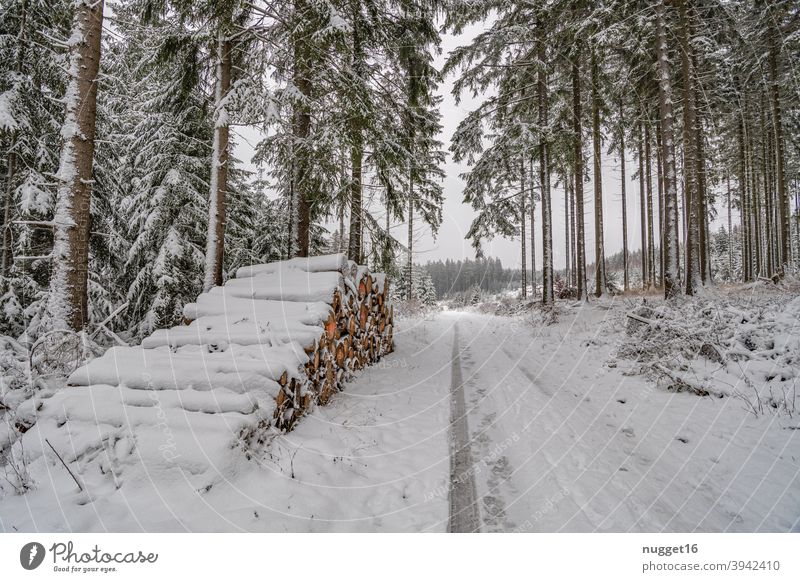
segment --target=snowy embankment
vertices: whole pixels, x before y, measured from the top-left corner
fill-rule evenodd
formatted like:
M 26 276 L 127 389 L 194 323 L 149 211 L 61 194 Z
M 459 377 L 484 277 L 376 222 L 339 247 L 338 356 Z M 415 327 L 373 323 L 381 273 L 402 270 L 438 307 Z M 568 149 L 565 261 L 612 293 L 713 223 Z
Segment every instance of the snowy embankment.
M 763 287 L 731 291 L 709 291 L 704 297 L 667 309 L 658 297 L 648 297 L 646 302 L 662 313 L 681 312 L 677 325 L 708 332 L 701 344 L 714 341 L 725 351 L 728 363 L 724 366 L 703 355 L 677 357 L 674 351 L 681 338 L 656 350 L 654 335 L 627 335 L 628 314 L 642 299 L 605 299 L 587 304 L 560 304 L 555 313 L 535 316 L 533 327 L 527 319 L 503 319 L 485 315 L 448 315 L 460 325 L 461 359 L 466 385 L 477 484 L 485 530 L 507 531 L 785 531 L 800 530 L 800 438 L 793 388 L 800 365 L 796 293 Z M 675 391 L 675 382 L 654 370 L 655 362 L 667 370 L 681 370 L 714 393 L 728 396 L 699 396 L 691 391 Z M 751 337 L 759 345 L 775 352 L 753 351 L 753 365 L 734 356 L 741 337 Z M 753 388 L 768 398 L 772 381 L 772 394 L 781 394 L 779 406 L 757 405 L 737 395 Z M 712 326 L 699 314 L 715 304 L 717 313 L 723 313 L 738 304 L 738 315 Z M 660 353 L 644 362 L 632 360 L 637 345 L 641 354 Z

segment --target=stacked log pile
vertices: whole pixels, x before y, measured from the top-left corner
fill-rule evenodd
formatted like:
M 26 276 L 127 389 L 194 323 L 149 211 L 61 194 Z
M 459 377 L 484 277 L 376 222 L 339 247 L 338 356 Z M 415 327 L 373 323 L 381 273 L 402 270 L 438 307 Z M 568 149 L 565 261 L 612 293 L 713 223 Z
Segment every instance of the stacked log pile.
M 67 388 L 30 401 L 29 429 L 22 437 L 26 458 L 45 476 L 55 462 L 64 463 L 91 492 L 118 490 L 125 481 L 171 483 L 185 480 L 199 491 L 236 463 L 235 449 L 249 454 L 250 444 L 275 429 L 288 431 L 313 404 L 326 404 L 355 372 L 393 350 L 393 316 L 385 275 L 373 274 L 339 254 L 242 268 L 225 285 L 206 292 L 184 308 L 185 324 L 152 333 L 139 347 L 116 346 L 70 375 Z
M 213 412 L 218 398 L 213 391 L 220 390 L 245 395 L 258 412 L 261 426 L 268 418 L 280 430 L 289 430 L 300 417 L 315 404 L 325 405 L 354 373 L 393 351 L 393 310 L 389 300 L 389 283 L 384 274 L 374 274 L 340 255 L 297 259 L 242 268 L 225 284 L 199 296 L 196 302 L 185 306 L 183 325 L 156 331 L 137 347 L 114 348 L 74 373 L 67 382 L 72 386 L 95 387 L 101 385 L 147 390 L 201 391 L 201 395 L 193 397 L 209 401 L 193 407 Z
M 393 308 L 389 299 L 389 280 L 384 274 L 371 274 L 367 268 L 335 255 L 336 271 L 341 274 L 340 284 L 331 291 L 328 316 L 322 322 L 322 330 L 320 335 L 302 343 L 307 359 L 302 366 L 303 374 L 300 379 L 284 373 L 279 380 L 281 389 L 276 398 L 276 408 L 273 414 L 277 428 L 290 429 L 300 416 L 314 404 L 327 404 L 335 393 L 343 389 L 344 382 L 351 378 L 353 372 L 379 360 L 382 356 L 393 351 Z M 267 269 L 251 268 L 239 269 L 237 279 L 270 271 L 268 264 Z M 326 266 L 321 261 L 311 265 L 303 260 L 294 260 L 303 269 L 319 269 Z

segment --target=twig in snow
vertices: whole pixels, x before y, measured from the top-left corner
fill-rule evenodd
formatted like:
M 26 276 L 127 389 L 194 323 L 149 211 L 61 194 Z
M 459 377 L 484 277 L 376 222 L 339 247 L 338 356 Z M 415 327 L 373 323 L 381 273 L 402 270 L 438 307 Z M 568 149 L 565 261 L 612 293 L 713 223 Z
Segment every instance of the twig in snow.
M 58 458 L 62 464 L 69 473 L 79 488 L 79 490 L 83 492 L 84 488 L 73 473 L 69 468 L 63 459 L 46 437 L 45 441 Z

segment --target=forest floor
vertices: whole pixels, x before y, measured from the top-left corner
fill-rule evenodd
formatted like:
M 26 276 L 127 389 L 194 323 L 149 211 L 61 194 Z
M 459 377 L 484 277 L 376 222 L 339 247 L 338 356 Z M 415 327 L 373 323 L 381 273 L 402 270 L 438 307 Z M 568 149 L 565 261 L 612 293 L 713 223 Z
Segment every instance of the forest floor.
M 0 499 L 0 531 L 446 531 L 454 526 L 485 531 L 800 531 L 800 425 L 791 388 L 800 374 L 797 291 L 759 287 L 716 290 L 676 307 L 664 307 L 656 296 L 647 296 L 647 310 L 641 307 L 642 297 L 605 298 L 587 303 L 560 302 L 555 311 L 508 315 L 480 312 L 489 308 L 442 312 L 398 321 L 395 352 L 361 374 L 327 407 L 318 407 L 289 434 L 274 436 L 246 458 L 237 448 L 211 474 L 174 476 L 138 474 L 129 470 L 118 488 L 81 494 L 63 467 L 50 463 L 30 467 L 34 488 L 21 496 L 5 488 Z M 722 363 L 704 356 L 691 360 L 699 332 L 707 338 L 713 330 L 712 344 L 723 353 Z M 453 519 L 464 507 L 452 502 L 451 489 L 469 491 L 467 519 Z M 626 314 L 633 310 L 655 324 L 632 328 Z M 679 339 L 663 342 L 662 333 Z

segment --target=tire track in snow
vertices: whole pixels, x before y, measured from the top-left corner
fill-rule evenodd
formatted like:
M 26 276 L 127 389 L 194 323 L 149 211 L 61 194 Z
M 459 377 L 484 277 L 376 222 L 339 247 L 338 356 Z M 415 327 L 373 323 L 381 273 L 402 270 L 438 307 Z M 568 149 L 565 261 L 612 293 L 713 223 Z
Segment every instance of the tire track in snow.
M 449 499 L 450 511 L 448 531 L 455 533 L 480 532 L 480 521 L 470 444 L 469 430 L 465 403 L 458 337 L 458 323 L 454 327 L 451 375 L 450 438 L 450 486 Z

